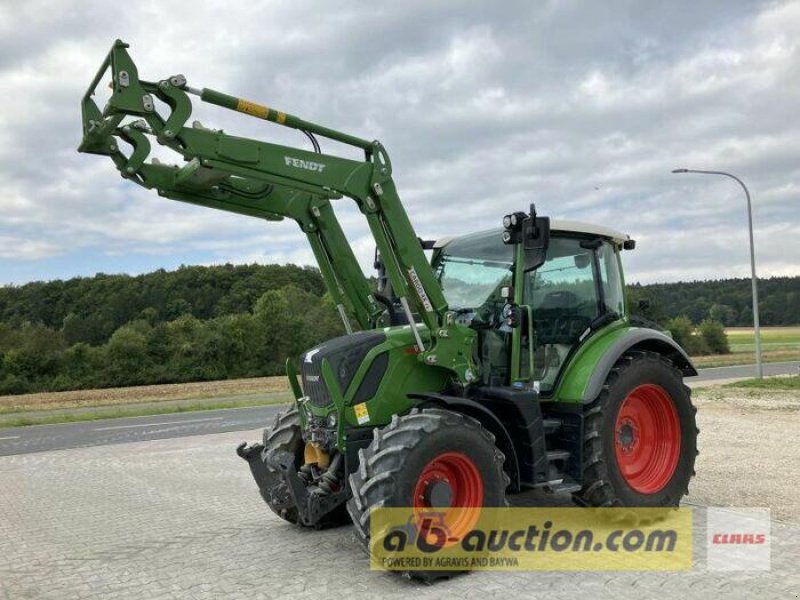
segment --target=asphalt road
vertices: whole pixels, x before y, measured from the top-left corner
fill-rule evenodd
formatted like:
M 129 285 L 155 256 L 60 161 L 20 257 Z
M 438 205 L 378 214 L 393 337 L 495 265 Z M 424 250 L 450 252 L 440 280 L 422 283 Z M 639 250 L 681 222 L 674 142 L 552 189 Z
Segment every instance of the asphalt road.
M 277 412 L 282 409 L 283 404 L 259 407 L 214 410 L 139 417 L 121 418 L 51 425 L 41 425 L 0 429 L 0 456 L 6 456 L 20 454 L 153 440 L 238 431 L 250 431 L 264 427 L 270 423 Z M 251 439 L 243 439 L 242 441 L 258 441 Z
M 0 456 L 5 456 L 65 449 L 184 437 L 189 436 L 228 432 L 257 430 L 266 426 L 271 422 L 276 412 L 282 409 L 282 404 L 262 407 L 229 409 L 91 421 L 83 422 L 0 429 Z M 692 384 L 721 380 L 752 377 L 755 372 L 755 365 L 702 369 L 699 376 L 688 380 Z M 797 373 L 800 368 L 800 361 L 764 364 L 765 375 L 771 375 Z M 242 441 L 258 441 L 253 439 L 243 439 Z
M 699 376 L 686 380 L 693 384 L 711 381 L 731 379 L 750 378 L 756 375 L 756 365 L 740 365 L 734 366 L 700 369 Z M 764 376 L 796 374 L 800 371 L 800 361 L 785 361 L 787 362 L 763 363 Z

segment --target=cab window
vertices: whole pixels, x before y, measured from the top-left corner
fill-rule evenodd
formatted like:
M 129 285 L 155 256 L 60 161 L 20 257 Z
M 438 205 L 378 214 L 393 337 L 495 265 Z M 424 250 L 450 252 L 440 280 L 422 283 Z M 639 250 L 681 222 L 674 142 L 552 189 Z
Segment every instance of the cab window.
M 562 366 L 573 347 L 577 345 L 592 321 L 604 310 L 596 280 L 595 250 L 581 246 L 582 238 L 552 236 L 545 262 L 540 268 L 526 275 L 525 290 L 526 304 L 530 305 L 533 311 L 535 332 L 534 351 L 534 380 L 539 381 L 540 391 L 544 393 L 551 391 Z
M 604 312 L 614 312 L 623 317 L 625 311 L 624 302 L 624 287 L 621 273 L 619 252 L 616 246 L 610 242 L 604 241 L 598 250 L 598 260 L 602 285 Z

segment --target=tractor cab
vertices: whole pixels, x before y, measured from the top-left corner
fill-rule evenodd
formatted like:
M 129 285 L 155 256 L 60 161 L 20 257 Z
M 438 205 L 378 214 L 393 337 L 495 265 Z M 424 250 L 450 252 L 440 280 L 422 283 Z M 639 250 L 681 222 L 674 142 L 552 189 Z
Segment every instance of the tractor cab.
M 502 230 L 491 230 L 458 237 L 441 239 L 435 243 L 432 265 L 456 320 L 478 331 L 482 384 L 494 386 L 533 384 L 545 398 L 553 391 L 568 359 L 591 334 L 601 326 L 625 317 L 624 286 L 619 254 L 623 248 L 633 246 L 629 236 L 613 230 L 579 222 L 554 220 L 551 225 L 543 263 L 533 270 L 518 269 L 514 246 L 503 243 Z M 512 309 L 520 316 L 516 322 L 508 317 Z

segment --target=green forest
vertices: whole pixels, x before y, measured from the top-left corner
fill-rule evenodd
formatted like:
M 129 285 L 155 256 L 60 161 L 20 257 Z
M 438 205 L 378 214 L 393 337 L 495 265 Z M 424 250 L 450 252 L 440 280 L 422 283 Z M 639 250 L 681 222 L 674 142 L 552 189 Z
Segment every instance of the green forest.
M 706 319 L 718 321 L 727 327 L 745 327 L 753 325 L 751 280 L 749 278 L 653 284 L 647 285 L 634 284 L 628 287 L 628 300 L 632 310 L 637 312 L 639 300 L 647 298 L 650 302 L 649 317 L 663 324 L 674 317 L 686 316 L 695 325 Z M 787 326 L 800 324 L 800 277 L 775 277 L 758 280 L 759 314 L 762 326 Z
M 324 288 L 318 269 L 293 266 L 226 266 L 184 267 L 172 272 L 161 270 L 141 276 L 105 275 L 0 288 L 0 394 L 197 381 L 282 374 L 285 358 L 344 332 L 340 319 Z
M 317 268 L 269 265 L 223 266 L 194 266 L 136 276 L 99 274 L 93 277 L 0 287 L 0 394 L 238 378 L 282 374 L 285 357 L 294 355 L 344 331 Z M 696 325 L 708 344 L 697 349 L 697 353 L 716 351 L 721 325 L 751 325 L 750 280 L 734 280 L 629 286 L 629 310 L 669 327 L 686 343 Z M 800 277 L 761 280 L 761 317 L 763 326 L 800 324 Z

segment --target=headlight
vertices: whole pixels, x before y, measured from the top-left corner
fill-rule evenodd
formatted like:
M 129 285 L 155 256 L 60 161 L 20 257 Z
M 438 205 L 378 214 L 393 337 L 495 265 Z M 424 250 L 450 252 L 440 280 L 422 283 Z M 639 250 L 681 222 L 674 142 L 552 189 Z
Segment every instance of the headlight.
M 506 244 L 510 243 L 512 239 L 512 234 L 508 231 L 504 231 L 502 234 L 502 241 Z
M 327 426 L 331 428 L 335 427 L 337 423 L 337 415 L 336 413 L 332 413 L 330 414 L 329 414 L 326 420 Z
M 503 227 L 507 229 L 511 227 L 513 223 L 512 222 L 512 215 L 507 215 L 503 217 Z

